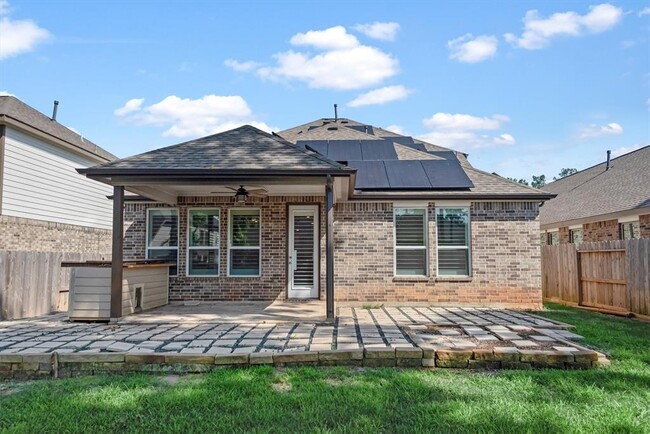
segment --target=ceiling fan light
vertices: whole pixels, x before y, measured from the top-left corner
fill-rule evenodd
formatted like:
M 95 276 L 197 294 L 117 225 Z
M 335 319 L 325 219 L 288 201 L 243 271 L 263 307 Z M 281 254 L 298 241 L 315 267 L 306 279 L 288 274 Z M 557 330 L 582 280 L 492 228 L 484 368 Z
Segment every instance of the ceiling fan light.
M 240 186 L 240 187 L 237 191 L 234 197 L 237 204 L 245 204 L 247 199 L 248 193 L 243 187 L 244 186 Z

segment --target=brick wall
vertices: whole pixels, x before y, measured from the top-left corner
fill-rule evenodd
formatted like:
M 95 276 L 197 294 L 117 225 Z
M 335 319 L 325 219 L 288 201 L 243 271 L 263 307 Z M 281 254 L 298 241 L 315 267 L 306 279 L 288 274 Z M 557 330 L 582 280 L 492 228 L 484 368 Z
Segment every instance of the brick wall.
M 640 234 L 641 238 L 650 238 L 650 214 L 647 214 L 639 216 L 640 230 Z
M 179 214 L 179 258 L 178 277 L 170 277 L 170 301 L 190 300 L 205 301 L 229 300 L 236 301 L 285 299 L 287 294 L 287 208 L 289 204 L 319 204 L 321 209 L 320 224 L 321 247 L 320 266 L 321 283 L 320 288 L 320 298 L 324 298 L 325 284 L 324 280 L 325 262 L 324 196 L 274 196 L 266 198 L 251 198 L 244 207 L 261 209 L 262 255 L 261 261 L 262 277 L 227 277 L 227 259 L 228 209 L 239 206 L 234 204 L 231 197 L 180 197 L 178 206 Z M 220 252 L 220 277 L 187 276 L 186 268 L 187 232 L 187 210 L 194 207 L 214 207 L 220 209 L 220 229 L 221 233 Z M 139 259 L 145 257 L 146 242 L 145 238 L 146 224 L 146 208 L 165 206 L 147 203 L 127 203 L 125 210 L 125 234 L 124 249 L 125 259 Z
M 619 233 L 618 220 L 616 219 L 611 220 L 589 223 L 583 225 L 583 242 L 592 242 L 613 240 L 617 240 L 620 238 Z
M 336 205 L 335 222 L 335 278 L 336 298 L 341 301 L 362 302 L 427 302 L 441 304 L 461 304 L 539 307 L 541 302 L 541 272 L 539 238 L 538 207 L 536 203 L 472 203 L 470 220 L 471 240 L 472 277 L 468 279 L 436 279 L 436 250 L 435 246 L 436 232 L 434 204 L 429 204 L 429 278 L 398 278 L 393 276 L 393 203 L 340 203 Z
M 427 302 L 452 305 L 460 304 L 539 307 L 541 302 L 541 282 L 538 211 L 537 203 L 474 203 L 471 208 L 472 278 L 458 281 L 435 280 L 436 246 L 435 204 L 429 204 L 428 216 L 430 277 L 422 279 L 393 278 L 393 203 L 338 203 L 335 207 L 334 244 L 335 256 L 335 294 L 338 301 L 365 302 Z M 206 197 L 188 198 L 182 197 L 179 206 L 179 276 L 170 278 L 170 300 L 269 300 L 285 298 L 287 285 L 286 259 L 287 251 L 287 204 L 292 203 L 317 203 L 321 205 L 321 265 L 320 299 L 325 295 L 325 222 L 323 197 L 274 197 L 256 199 L 245 207 L 257 207 L 262 209 L 262 276 L 256 278 L 226 277 L 228 209 L 234 206 L 231 198 Z M 187 208 L 197 206 L 221 208 L 221 277 L 186 277 Z M 125 213 L 125 259 L 143 258 L 145 254 L 145 230 L 146 208 L 160 205 L 127 202 Z
M 83 253 L 97 253 L 111 255 L 111 230 L 93 228 L 10 216 L 0 215 L 0 250 L 35 251 L 46 252 Z

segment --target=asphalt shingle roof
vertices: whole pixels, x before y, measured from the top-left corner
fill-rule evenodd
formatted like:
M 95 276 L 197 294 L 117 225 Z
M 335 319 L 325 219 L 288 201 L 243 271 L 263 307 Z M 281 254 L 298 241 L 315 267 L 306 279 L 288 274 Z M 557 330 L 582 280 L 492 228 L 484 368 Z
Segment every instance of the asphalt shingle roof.
M 37 129 L 46 134 L 55 137 L 72 145 L 96 155 L 101 158 L 107 160 L 115 160 L 117 157 L 102 148 L 89 140 L 82 137 L 76 133 L 33 108 L 12 96 L 0 96 L 0 116 L 4 116 Z
M 540 209 L 540 224 L 545 225 L 580 219 L 639 208 L 650 207 L 650 145 L 611 160 L 610 169 L 606 170 L 606 161 L 546 185 L 543 190 L 559 195 L 547 203 Z
M 303 149 L 279 137 L 265 132 L 249 125 L 245 125 L 236 129 L 162 148 L 97 166 L 91 169 L 189 169 L 222 170 L 303 170 L 307 169 L 320 170 L 344 169 L 342 165 L 327 159 L 314 152 Z

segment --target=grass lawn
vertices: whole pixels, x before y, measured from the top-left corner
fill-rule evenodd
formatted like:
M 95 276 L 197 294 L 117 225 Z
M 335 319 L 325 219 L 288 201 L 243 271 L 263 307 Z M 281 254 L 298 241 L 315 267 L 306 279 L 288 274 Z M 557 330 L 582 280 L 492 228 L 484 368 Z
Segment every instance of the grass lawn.
M 439 370 L 435 371 L 387 369 L 306 368 L 279 370 L 269 367 L 240 370 L 224 370 L 206 375 L 169 378 L 138 375 L 43 381 L 28 383 L 0 383 L 0 432 L 51 432 L 147 432 L 392 432 L 650 432 L 650 324 L 549 304 L 543 316 L 577 325 L 577 332 L 585 337 L 584 343 L 605 352 L 613 358 L 612 368 L 586 371 L 506 371 L 495 373 Z

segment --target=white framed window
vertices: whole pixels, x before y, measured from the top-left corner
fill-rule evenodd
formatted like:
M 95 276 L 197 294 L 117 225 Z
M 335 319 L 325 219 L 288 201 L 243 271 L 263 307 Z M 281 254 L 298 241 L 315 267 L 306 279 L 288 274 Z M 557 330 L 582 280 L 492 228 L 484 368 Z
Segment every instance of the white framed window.
M 427 247 L 428 243 L 427 224 L 427 208 L 394 208 L 394 276 L 427 276 L 428 272 Z
M 640 238 L 640 225 L 639 221 L 630 221 L 626 222 L 619 222 L 619 235 L 621 240 L 637 239 Z
M 574 244 L 579 245 L 582 243 L 583 239 L 583 229 L 581 228 L 576 228 L 574 229 L 569 229 L 569 242 Z
M 470 213 L 468 207 L 436 207 L 436 214 L 437 238 L 437 276 L 470 276 L 471 251 L 470 246 Z
M 176 263 L 169 271 L 170 276 L 178 276 L 178 235 L 179 231 L 178 210 L 171 208 L 148 208 L 146 218 L 146 259 L 158 259 Z
M 229 210 L 228 229 L 228 276 L 235 277 L 259 277 L 261 274 L 261 209 L 242 208 L 233 208 Z
M 187 272 L 187 276 L 219 277 L 220 272 L 220 210 L 217 208 L 190 208 L 188 212 Z

